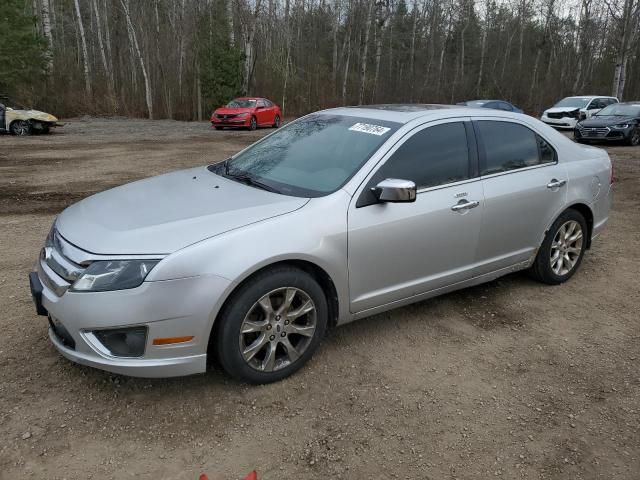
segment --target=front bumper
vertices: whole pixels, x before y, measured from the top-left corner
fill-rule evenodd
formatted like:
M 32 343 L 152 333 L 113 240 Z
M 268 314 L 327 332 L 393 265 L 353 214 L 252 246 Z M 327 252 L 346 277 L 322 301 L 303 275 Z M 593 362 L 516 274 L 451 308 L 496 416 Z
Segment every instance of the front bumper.
M 249 116 L 244 118 L 234 119 L 236 118 L 228 119 L 220 119 L 216 117 L 212 117 L 210 121 L 213 127 L 247 127 L 250 125 L 250 121 L 251 117 Z
M 541 117 L 541 121 L 553 127 L 560 128 L 574 129 L 579 119 L 569 117 L 557 118 L 551 118 L 544 115 Z
M 65 357 L 74 362 L 119 374 L 138 377 L 166 377 L 190 375 L 206 371 L 207 348 L 214 317 L 219 301 L 231 283 L 227 280 L 216 276 L 193 277 L 169 281 L 145 282 L 135 289 L 106 292 L 66 292 L 59 296 L 46 285 L 51 282 L 31 274 L 30 279 L 33 297 L 39 314 L 47 314 L 50 320 L 49 336 L 56 349 Z M 91 332 L 96 330 L 127 327 L 146 326 L 148 330 L 144 354 L 140 357 L 117 357 L 110 354 Z M 153 338 L 193 336 L 188 342 L 165 345 L 153 345 Z

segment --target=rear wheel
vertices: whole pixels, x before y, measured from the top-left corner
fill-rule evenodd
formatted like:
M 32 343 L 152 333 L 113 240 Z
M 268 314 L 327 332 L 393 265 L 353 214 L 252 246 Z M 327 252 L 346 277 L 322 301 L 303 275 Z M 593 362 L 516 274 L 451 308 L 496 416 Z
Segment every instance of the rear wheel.
M 273 128 L 279 128 L 281 121 L 280 116 L 278 115 L 276 115 L 274 121 Z
M 587 226 L 584 217 L 577 210 L 569 209 L 562 214 L 554 223 L 547 233 L 530 270 L 533 277 L 544 283 L 555 285 L 567 281 L 578 269 L 583 258 L 587 240 Z
M 317 348 L 325 333 L 328 317 L 327 301 L 322 289 L 312 276 L 301 270 L 288 266 L 271 269 L 255 276 L 240 288 L 227 303 L 219 317 L 220 324 L 216 331 L 215 346 L 221 366 L 232 376 L 251 383 L 269 383 L 283 379 L 299 369 L 307 362 Z
M 257 129 L 257 121 L 255 117 L 252 117 L 250 122 L 249 129 L 249 130 L 254 131 Z
M 636 127 L 627 140 L 628 145 L 632 146 L 636 146 L 640 145 L 640 127 Z
M 10 129 L 11 133 L 18 136 L 24 136 L 32 134 L 32 127 L 30 122 L 25 120 L 16 120 L 11 124 Z

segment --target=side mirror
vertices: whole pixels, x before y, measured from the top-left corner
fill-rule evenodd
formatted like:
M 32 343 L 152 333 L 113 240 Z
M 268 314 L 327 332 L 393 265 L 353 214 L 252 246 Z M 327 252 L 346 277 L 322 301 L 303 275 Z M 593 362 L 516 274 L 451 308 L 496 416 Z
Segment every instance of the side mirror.
M 413 181 L 400 179 L 385 179 L 379 183 L 372 190 L 374 194 L 380 202 L 400 203 L 413 202 L 416 200 L 417 188 Z

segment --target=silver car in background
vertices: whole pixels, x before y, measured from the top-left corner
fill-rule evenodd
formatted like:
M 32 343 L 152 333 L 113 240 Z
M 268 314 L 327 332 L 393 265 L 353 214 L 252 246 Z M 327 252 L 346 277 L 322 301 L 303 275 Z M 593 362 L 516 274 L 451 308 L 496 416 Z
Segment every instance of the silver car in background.
M 290 375 L 309 359 L 330 327 L 526 269 L 536 278 L 551 285 L 565 282 L 577 271 L 585 252 L 606 224 L 610 207 L 612 168 L 606 151 L 576 144 L 536 119 L 524 115 L 484 109 L 427 105 L 385 105 L 327 110 L 304 116 L 219 164 L 175 172 L 131 183 L 85 199 L 62 212 L 54 223 L 30 281 L 38 313 L 49 316 L 49 337 L 61 354 L 75 362 L 126 375 L 149 377 L 177 376 L 204 372 L 212 357 L 231 375 L 252 383 L 272 382 Z

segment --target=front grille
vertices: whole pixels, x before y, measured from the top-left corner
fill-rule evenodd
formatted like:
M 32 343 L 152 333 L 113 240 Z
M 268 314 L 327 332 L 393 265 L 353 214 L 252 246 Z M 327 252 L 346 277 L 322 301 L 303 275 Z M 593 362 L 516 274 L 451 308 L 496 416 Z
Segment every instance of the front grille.
M 69 253 L 71 245 L 59 235 L 55 229 L 50 233 L 45 246 L 41 251 L 39 262 L 38 274 L 43 284 L 53 291 L 56 295 L 61 296 L 67 290 L 69 286 L 79 278 L 85 270 L 85 266 L 80 265 L 79 260 L 74 260 Z
M 593 138 L 600 138 L 605 137 L 610 133 L 610 129 L 606 127 L 585 127 L 581 125 L 577 127 L 582 137 Z
M 237 114 L 217 114 L 217 117 L 220 119 L 231 119 L 237 117 Z
M 559 113 L 552 112 L 554 113 L 547 113 L 548 118 L 559 119 L 569 115 L 563 112 Z

